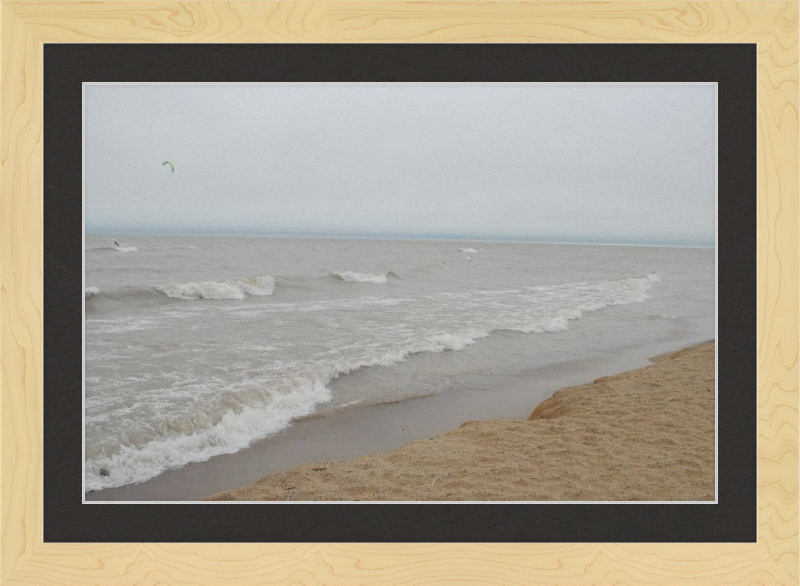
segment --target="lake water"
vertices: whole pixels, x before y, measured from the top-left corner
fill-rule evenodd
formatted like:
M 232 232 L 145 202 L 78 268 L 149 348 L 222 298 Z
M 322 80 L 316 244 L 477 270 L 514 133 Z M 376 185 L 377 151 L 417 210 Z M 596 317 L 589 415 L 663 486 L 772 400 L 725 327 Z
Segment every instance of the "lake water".
M 707 249 L 480 242 L 294 239 L 227 237 L 116 237 L 85 237 L 85 475 L 87 491 L 141 482 L 170 469 L 241 449 L 290 425 L 293 419 L 317 412 L 402 400 L 452 390 L 470 378 L 612 354 L 658 339 L 680 347 L 715 338 L 715 254 Z

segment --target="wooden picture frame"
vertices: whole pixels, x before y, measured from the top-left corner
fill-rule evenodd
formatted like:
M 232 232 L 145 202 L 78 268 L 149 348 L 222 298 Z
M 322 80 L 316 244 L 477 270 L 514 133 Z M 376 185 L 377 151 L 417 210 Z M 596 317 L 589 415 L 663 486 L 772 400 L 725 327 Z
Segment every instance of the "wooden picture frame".
M 214 2 L 180 3 L 114 2 L 1 2 L 0 25 L 2 195 L 0 201 L 0 444 L 2 450 L 0 584 L 291 584 L 430 584 L 452 581 L 467 584 L 752 584 L 798 584 L 798 251 L 798 3 L 546 2 Z M 43 280 L 42 276 L 43 50 L 45 43 L 123 43 L 369 42 L 556 43 L 756 43 L 758 50 L 758 282 L 757 286 L 758 532 L 756 543 L 656 544 L 621 543 L 587 544 L 199 543 L 44 543 L 42 500 Z

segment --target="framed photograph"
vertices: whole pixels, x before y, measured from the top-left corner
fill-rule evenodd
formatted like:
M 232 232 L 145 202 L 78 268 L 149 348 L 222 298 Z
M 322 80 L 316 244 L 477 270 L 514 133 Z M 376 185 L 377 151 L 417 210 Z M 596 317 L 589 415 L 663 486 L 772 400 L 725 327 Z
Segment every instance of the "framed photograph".
M 423 82 L 148 83 L 83 83 L 84 163 L 84 492 L 86 502 L 183 502 L 364 503 L 706 502 L 717 502 L 715 455 L 715 262 L 717 84 L 711 83 L 625 83 Z M 169 47 L 125 48 L 138 61 L 172 62 Z M 556 47 L 527 46 L 518 54 L 555 63 L 565 60 Z M 344 60 L 329 46 L 296 70 Z M 612 379 L 655 356 L 679 353 L 656 367 Z M 493 49 L 460 47 L 457 54 L 479 60 Z M 509 72 L 517 62 L 504 49 L 493 57 Z M 44 183 L 53 184 L 70 173 L 49 166 Z M 115 78 L 93 58 L 91 79 Z M 595 385 L 551 398 L 553 391 L 581 382 Z M 47 391 L 45 412 L 64 413 L 47 398 L 72 395 Z M 265 50 L 250 60 L 274 63 L 282 59 Z M 383 62 L 402 63 L 409 56 L 398 50 Z M 721 214 L 730 226 L 733 191 Z M 199 80 L 211 57 L 195 61 Z M 434 63 L 417 55 L 419 73 Z M 280 472 L 270 485 L 260 478 Z M 591 395 L 597 404 L 577 406 Z M 176 74 L 191 67 L 184 58 Z
M 3 316 L 3 583 L 136 583 L 156 571 L 169 583 L 429 583 L 466 577 L 476 583 L 596 583 L 612 572 L 629 583 L 797 583 L 797 374 L 797 29 L 797 4 L 499 3 L 32 3 L 3 3 Z M 702 361 L 716 360 L 717 399 L 697 407 L 717 416 L 715 458 L 685 453 L 676 482 L 649 480 L 667 492 L 647 492 L 648 472 L 639 470 L 610 498 L 594 491 L 603 481 L 550 498 L 524 492 L 505 498 L 514 482 L 510 462 L 489 462 L 508 482 L 464 489 L 464 478 L 402 468 L 402 460 L 306 465 L 292 475 L 236 492 L 214 482 L 225 475 L 224 456 L 256 441 L 246 415 L 268 400 L 282 416 L 266 426 L 256 409 L 259 433 L 285 432 L 288 421 L 318 413 L 318 404 L 354 413 L 361 402 L 423 405 L 411 419 L 452 429 L 444 387 L 436 404 L 405 395 L 421 370 L 439 369 L 433 380 L 487 382 L 470 402 L 485 414 L 498 373 L 516 376 L 502 360 L 541 358 L 539 376 L 563 357 L 555 335 L 542 348 L 486 337 L 489 332 L 564 332 L 605 307 L 629 308 L 623 325 L 586 319 L 582 339 L 622 357 L 626 342 L 646 353 L 651 338 L 688 345 L 715 338 Z M 374 416 L 371 431 L 350 417 L 347 443 L 335 438 L 327 411 L 317 434 L 303 437 L 320 459 L 269 446 L 278 471 L 305 461 L 348 460 L 342 444 L 392 442 L 430 432 L 401 428 L 397 413 Z M 513 197 L 514 185 L 527 181 L 538 169 L 541 222 Z M 502 433 L 477 421 L 458 430 L 484 455 Z M 246 347 L 293 366 L 277 374 L 224 349 Z M 195 338 L 192 346 L 153 331 L 153 303 L 160 326 L 178 319 Z M 265 239 L 263 185 L 295 195 L 281 199 Z M 512 277 L 514 266 L 532 272 L 533 245 L 551 283 Z M 428 465 L 445 466 L 441 448 L 427 446 L 416 454 Z M 551 401 L 533 415 L 556 426 L 562 404 Z M 250 145 L 257 142 L 279 174 L 253 163 Z M 375 476 L 390 476 L 402 490 L 384 499 Z M 270 272 L 237 258 L 236 250 L 269 259 Z M 691 476 L 701 467 L 693 457 L 715 462 L 715 478 Z M 169 495 L 152 480 L 193 468 L 194 477 L 173 475 Z M 454 359 L 425 365 L 404 358 L 446 353 Z M 571 152 L 582 162 L 573 175 L 557 169 Z M 359 339 L 355 314 L 381 334 Z M 631 384 L 661 387 L 671 374 L 652 376 Z M 590 183 L 603 204 L 573 196 Z M 335 493 L 334 477 L 354 479 L 350 492 Z M 636 313 L 652 288 L 657 310 Z M 709 430 L 693 423 L 683 436 L 709 436 Z M 411 492 L 411 477 L 426 479 L 427 492 Z M 718 319 L 708 313 L 716 276 Z M 364 372 L 372 362 L 404 372 Z M 536 127 L 541 145 L 533 149 L 525 131 Z M 362 368 L 341 390 L 334 380 Z M 270 338 L 245 333 L 270 324 Z M 519 322 L 523 302 L 538 309 Z M 219 421 L 199 421 L 219 406 Z M 392 362 L 382 344 L 404 355 Z M 202 364 L 202 386 L 189 380 Z M 213 142 L 230 131 L 242 140 Z M 655 294 L 661 281 L 676 291 Z M 653 135 L 671 148 L 654 149 Z

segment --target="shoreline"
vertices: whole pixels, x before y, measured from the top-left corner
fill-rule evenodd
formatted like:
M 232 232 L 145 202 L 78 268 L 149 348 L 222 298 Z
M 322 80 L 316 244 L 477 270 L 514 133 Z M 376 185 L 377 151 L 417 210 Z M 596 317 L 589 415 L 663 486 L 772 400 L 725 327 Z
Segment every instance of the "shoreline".
M 537 406 L 527 421 L 499 419 L 463 422 L 459 428 L 427 440 L 417 440 L 398 449 L 348 460 L 306 464 L 261 479 L 253 485 L 216 493 L 205 500 L 214 501 L 308 502 L 403 501 L 458 502 L 647 501 L 714 502 L 715 495 L 715 341 L 654 357 L 647 367 L 599 378 L 590 383 L 561 389 Z
M 281 473 L 304 463 L 338 461 L 394 450 L 417 440 L 425 440 L 460 428 L 465 422 L 501 418 L 524 421 L 535 407 L 566 388 L 589 383 L 598 378 L 648 366 L 665 354 L 669 356 L 679 350 L 673 341 L 657 341 L 609 356 L 569 361 L 535 369 L 522 369 L 515 373 L 482 377 L 466 387 L 439 394 L 392 403 L 355 407 L 297 420 L 292 426 L 241 451 L 167 471 L 157 477 L 142 483 L 85 494 L 85 502 L 199 502 L 217 493 L 253 484 L 266 475 Z M 698 342 L 693 340 L 688 347 L 695 347 Z

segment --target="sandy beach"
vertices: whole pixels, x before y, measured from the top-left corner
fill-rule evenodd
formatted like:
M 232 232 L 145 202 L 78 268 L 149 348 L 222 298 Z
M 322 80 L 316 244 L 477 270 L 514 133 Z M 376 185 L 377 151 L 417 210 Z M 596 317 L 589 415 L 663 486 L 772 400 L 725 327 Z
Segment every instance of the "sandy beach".
M 304 464 L 263 478 L 253 485 L 216 493 L 207 500 L 310 501 L 714 501 L 715 484 L 715 344 L 711 342 L 652 359 L 652 365 L 560 390 L 536 407 L 528 420 L 499 419 L 464 422 L 459 428 L 427 440 L 414 441 L 397 449 L 344 461 Z

